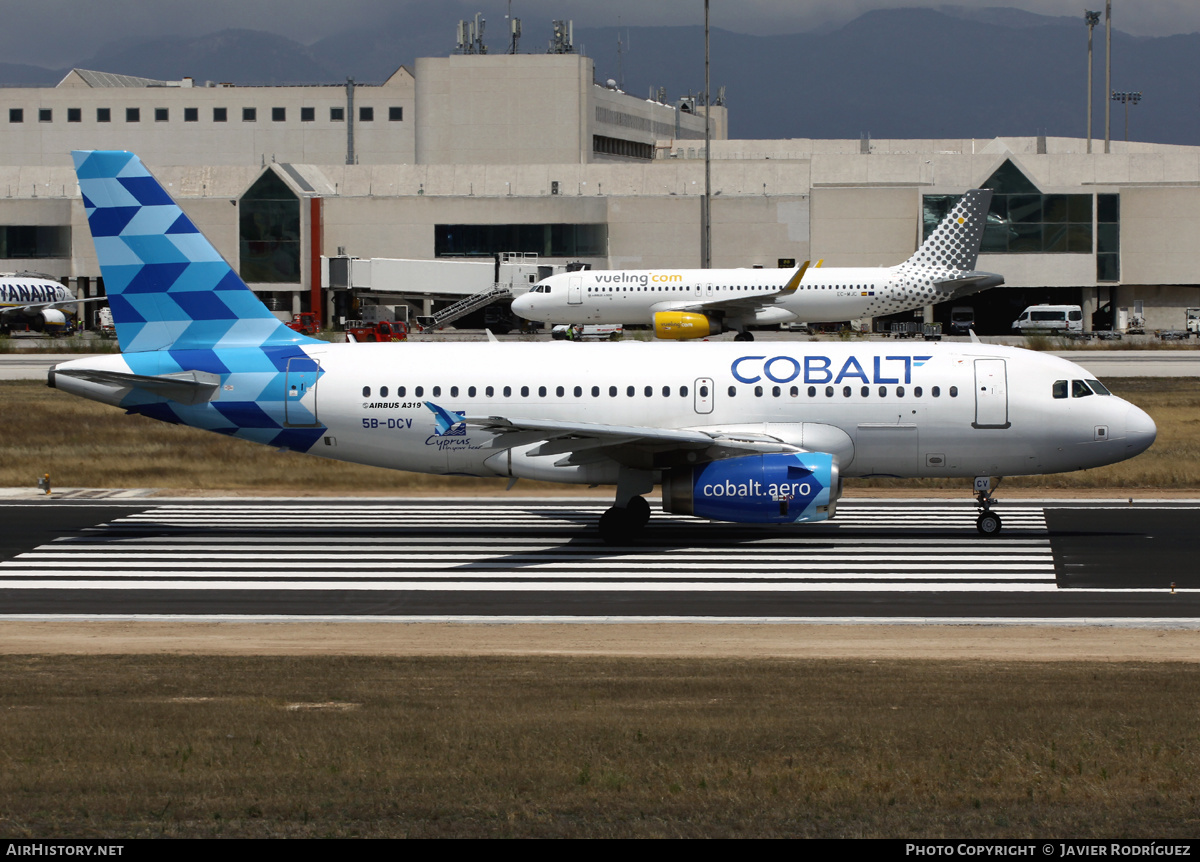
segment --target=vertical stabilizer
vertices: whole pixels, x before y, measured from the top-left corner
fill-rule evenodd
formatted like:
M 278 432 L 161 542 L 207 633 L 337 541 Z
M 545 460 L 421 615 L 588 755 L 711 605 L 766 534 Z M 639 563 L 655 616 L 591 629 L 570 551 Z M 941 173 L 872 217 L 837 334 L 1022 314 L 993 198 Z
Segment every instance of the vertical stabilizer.
M 282 323 L 264 305 L 183 212 L 134 154 L 121 151 L 76 151 L 72 154 L 118 337 L 124 353 L 154 351 L 315 343 Z
M 931 269 L 945 269 L 967 271 L 975 269 L 992 196 L 992 189 L 973 189 L 966 193 L 905 264 L 909 266 Z

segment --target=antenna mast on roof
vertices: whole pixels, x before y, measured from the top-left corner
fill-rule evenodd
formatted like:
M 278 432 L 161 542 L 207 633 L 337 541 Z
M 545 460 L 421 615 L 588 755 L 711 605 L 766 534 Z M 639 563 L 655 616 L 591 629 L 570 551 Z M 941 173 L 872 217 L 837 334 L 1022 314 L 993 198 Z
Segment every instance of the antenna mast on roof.
M 552 25 L 552 36 L 548 53 L 557 54 L 566 54 L 574 52 L 573 37 L 573 20 L 553 20 Z

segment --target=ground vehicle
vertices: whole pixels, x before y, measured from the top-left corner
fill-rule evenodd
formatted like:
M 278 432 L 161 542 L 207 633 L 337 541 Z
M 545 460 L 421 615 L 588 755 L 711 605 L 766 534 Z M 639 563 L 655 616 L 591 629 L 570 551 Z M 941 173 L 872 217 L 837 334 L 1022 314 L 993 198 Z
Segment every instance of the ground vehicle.
M 1200 308 L 1190 307 L 1185 310 L 1186 320 L 1186 329 L 1192 335 L 1200 335 Z
M 620 324 L 560 324 L 553 327 L 551 331 L 551 337 L 557 340 L 582 340 L 589 339 L 596 340 L 607 339 L 616 340 L 621 337 L 624 327 Z
M 967 306 L 958 306 L 951 309 L 949 330 L 951 335 L 965 335 L 975 328 L 974 311 L 973 307 Z
M 302 312 L 293 315 L 293 320 L 286 324 L 287 327 L 303 334 L 310 335 L 314 335 L 319 332 L 321 324 L 320 320 L 314 312 Z
M 381 321 L 373 323 L 368 323 L 364 321 L 347 321 L 345 328 L 348 342 L 391 342 L 408 340 L 408 326 L 402 321 Z
M 1021 332 L 1082 333 L 1082 308 L 1077 305 L 1058 305 L 1040 304 L 1027 307 L 1016 321 L 1012 322 L 1012 329 Z
M 106 339 L 116 337 L 116 332 L 111 309 L 107 307 L 95 310 L 93 321 L 93 328 L 100 337 Z

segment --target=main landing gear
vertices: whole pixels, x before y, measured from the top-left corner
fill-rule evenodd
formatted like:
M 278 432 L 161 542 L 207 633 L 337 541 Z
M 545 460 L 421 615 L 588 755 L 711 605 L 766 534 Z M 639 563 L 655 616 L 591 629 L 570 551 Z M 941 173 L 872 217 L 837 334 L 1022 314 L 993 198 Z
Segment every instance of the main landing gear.
M 601 538 L 606 544 L 627 544 L 637 540 L 651 517 L 650 504 L 640 495 L 654 489 L 654 475 L 647 471 L 622 468 L 619 474 L 615 504 L 603 513 L 598 524 Z
M 737 331 L 734 337 L 733 341 L 749 342 L 754 340 L 753 333 L 747 330 Z
M 975 477 L 975 493 L 980 512 L 977 521 L 977 529 L 982 536 L 991 537 L 997 536 L 1000 532 L 1002 527 L 1001 517 L 991 511 L 991 507 L 996 501 L 991 492 L 993 488 L 990 476 Z M 998 487 L 1003 477 L 997 477 L 995 488 Z

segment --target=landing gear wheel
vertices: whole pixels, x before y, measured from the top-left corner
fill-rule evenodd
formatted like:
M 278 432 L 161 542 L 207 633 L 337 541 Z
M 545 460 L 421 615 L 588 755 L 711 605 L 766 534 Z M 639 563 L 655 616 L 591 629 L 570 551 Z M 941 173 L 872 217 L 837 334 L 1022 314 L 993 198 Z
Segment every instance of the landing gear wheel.
M 1002 522 L 999 516 L 989 511 L 985 511 L 978 516 L 977 523 L 977 529 L 983 536 L 992 537 L 998 535 L 1002 527 Z
M 754 337 L 752 333 L 748 331 L 737 332 L 734 338 L 734 341 L 749 342 L 754 340 Z
M 640 534 L 645 522 L 640 520 L 636 512 L 614 506 L 605 511 L 599 520 L 599 532 L 602 540 L 607 544 L 626 544 L 636 541 Z M 646 503 L 647 518 L 649 507 Z
M 638 496 L 631 499 L 628 504 L 625 510 L 632 524 L 638 527 L 644 527 L 650 519 L 651 515 L 651 509 L 649 503 L 642 497 Z

